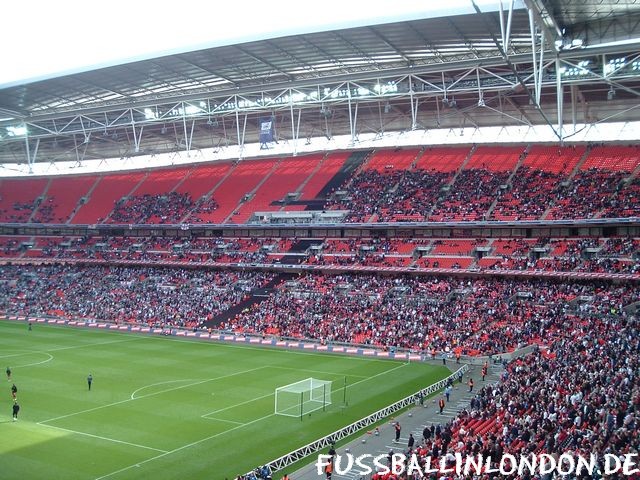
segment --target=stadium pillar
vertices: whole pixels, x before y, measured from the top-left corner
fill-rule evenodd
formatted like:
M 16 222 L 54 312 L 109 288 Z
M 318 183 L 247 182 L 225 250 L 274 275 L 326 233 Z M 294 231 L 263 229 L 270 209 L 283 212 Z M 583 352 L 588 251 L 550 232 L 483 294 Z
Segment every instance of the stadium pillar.
M 40 138 L 36 139 L 36 144 L 33 153 L 31 151 L 30 142 L 26 123 L 22 125 L 24 125 L 25 133 L 25 145 L 27 157 L 27 163 L 30 175 L 33 171 L 33 165 L 35 162 L 37 156 L 40 140 Z
M 415 130 L 417 127 L 417 119 L 418 101 L 414 98 L 413 81 L 412 82 L 413 77 L 409 75 L 409 90 L 411 110 L 412 121 L 411 126 L 411 130 Z
M 556 56 L 555 64 L 556 78 L 556 85 L 557 107 L 557 121 L 558 119 L 557 133 L 561 146 L 563 143 L 564 136 L 563 133 L 563 87 L 562 83 L 560 70 L 561 66 L 560 58 Z

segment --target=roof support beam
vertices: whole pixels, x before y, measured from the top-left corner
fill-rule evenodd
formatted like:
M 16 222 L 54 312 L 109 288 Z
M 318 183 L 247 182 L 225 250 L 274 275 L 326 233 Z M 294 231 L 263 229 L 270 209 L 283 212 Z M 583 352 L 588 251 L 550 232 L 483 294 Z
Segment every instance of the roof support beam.
M 472 43 L 467 38 L 463 33 L 451 19 L 450 17 L 446 17 L 447 22 L 456 33 L 464 42 L 465 46 L 474 54 L 476 58 L 481 58 L 478 52 Z M 475 2 L 471 1 L 475 6 Z M 482 13 L 479 11 L 478 9 L 478 13 Z
M 502 47 L 492 31 L 489 25 L 487 25 L 487 29 L 491 36 L 494 43 L 500 52 L 504 60 L 515 76 L 517 78 L 520 85 L 528 95 L 531 103 L 535 103 L 535 101 L 517 69 L 514 66 L 511 60 Z M 559 140 L 562 141 L 561 131 L 560 133 L 556 129 L 543 110 L 537 103 L 536 106 L 540 114 Z M 474 8 L 478 14 L 482 14 L 482 12 L 476 4 L 475 0 L 471 0 Z M 486 19 L 481 15 L 482 18 L 486 26 Z M 556 62 L 557 66 L 559 63 L 559 57 Z
M 424 43 L 442 63 L 446 63 L 446 60 L 442 54 L 424 34 L 424 33 L 420 31 L 413 25 L 409 22 L 407 25 L 409 29 L 421 39 Z
M 500 9 L 499 11 L 500 27 L 503 47 L 505 52 L 509 53 L 511 34 L 511 27 L 513 14 L 514 0 L 510 0 L 509 3 L 508 15 L 506 25 L 504 21 L 503 1 L 501 0 L 499 5 Z
M 333 55 L 328 53 L 328 52 L 309 40 L 306 35 L 302 35 L 298 37 L 298 39 L 331 61 L 335 65 L 342 69 L 345 74 L 349 74 L 347 67 Z
M 346 44 L 360 55 L 365 59 L 378 68 L 380 68 L 380 65 L 365 52 L 363 50 L 336 31 L 337 32 L 333 32 L 334 36 L 338 38 L 342 42 Z
M 541 30 L 539 46 L 539 54 L 538 51 L 538 40 L 537 42 L 538 35 L 533 13 L 529 9 L 529 19 L 531 36 L 533 63 L 533 76 L 534 82 L 535 104 L 540 107 L 540 103 L 542 84 L 542 78 L 544 59 L 545 29 Z M 539 66 L 538 63 L 538 55 L 539 57 Z
M 557 128 L 556 133 L 559 139 L 561 144 L 562 144 L 564 140 L 563 131 L 563 101 L 564 99 L 563 94 L 562 75 L 560 75 L 560 59 L 556 57 L 556 88 L 557 110 Z
M 191 60 L 187 60 L 184 56 L 177 56 L 181 61 L 198 69 L 208 74 L 213 75 L 217 77 L 235 87 L 238 85 L 235 82 L 224 76 L 223 76 L 217 72 L 213 72 L 203 67 L 197 63 Z
M 285 77 L 289 80 L 292 80 L 292 76 L 287 73 L 275 65 L 250 53 L 248 50 L 238 45 L 234 45 L 234 48 L 238 50 L 244 54 L 250 57 L 251 59 L 264 65 L 266 65 Z
M 535 18 L 538 25 L 545 33 L 550 46 L 556 54 L 560 51 L 559 45 L 562 45 L 563 32 L 553 16 L 540 0 L 524 0 L 525 5 L 529 11 Z
M 368 27 L 369 32 L 370 31 L 378 38 L 388 47 L 390 48 L 399 56 L 409 65 L 413 64 L 412 60 L 405 55 L 395 46 L 382 34 L 373 27 Z

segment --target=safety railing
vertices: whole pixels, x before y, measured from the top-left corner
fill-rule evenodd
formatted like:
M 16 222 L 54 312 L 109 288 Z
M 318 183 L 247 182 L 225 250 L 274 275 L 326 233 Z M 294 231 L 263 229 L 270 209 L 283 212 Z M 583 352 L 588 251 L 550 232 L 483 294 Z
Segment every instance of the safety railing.
M 349 436 L 357 433 L 368 426 L 388 417 L 394 413 L 415 403 L 420 397 L 424 398 L 445 388 L 448 382 L 458 379 L 470 369 L 466 364 L 449 376 L 398 401 L 344 427 L 315 441 L 282 456 L 266 464 L 273 471 L 281 470 L 300 460 L 301 460 Z

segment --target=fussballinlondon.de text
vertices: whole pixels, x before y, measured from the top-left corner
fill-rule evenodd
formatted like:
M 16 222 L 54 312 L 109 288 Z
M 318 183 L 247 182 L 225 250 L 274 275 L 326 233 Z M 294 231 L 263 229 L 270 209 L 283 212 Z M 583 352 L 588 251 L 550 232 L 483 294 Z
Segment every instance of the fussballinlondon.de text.
M 640 472 L 638 454 L 626 454 L 622 455 L 606 454 L 599 458 L 594 453 L 587 457 L 570 453 L 564 453 L 558 456 L 546 454 L 519 456 L 508 454 L 503 455 L 498 462 L 492 462 L 491 458 L 480 455 L 463 457 L 460 453 L 441 458 L 440 461 L 432 462 L 431 456 L 419 457 L 415 454 L 409 455 L 398 453 L 387 455 L 376 455 L 366 454 L 356 457 L 349 453 L 343 455 L 319 455 L 316 464 L 318 475 L 322 475 L 326 466 L 332 463 L 334 473 L 342 476 L 352 472 L 361 475 L 368 475 L 375 472 L 382 475 L 390 473 L 424 476 L 434 473 L 444 474 L 451 473 L 463 476 L 486 473 L 498 473 L 502 475 L 523 474 L 528 472 L 532 475 L 544 475 L 550 473 L 557 473 L 561 475 L 577 475 L 584 473 L 591 475 L 598 473 L 608 475 L 613 474 L 632 475 Z

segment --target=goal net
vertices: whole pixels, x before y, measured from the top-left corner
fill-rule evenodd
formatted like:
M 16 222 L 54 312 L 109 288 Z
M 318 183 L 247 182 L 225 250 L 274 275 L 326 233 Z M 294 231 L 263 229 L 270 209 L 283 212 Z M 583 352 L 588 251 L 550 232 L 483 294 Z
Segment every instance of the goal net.
M 276 388 L 275 393 L 275 414 L 296 417 L 301 417 L 306 414 L 325 408 L 331 404 L 331 381 L 320 380 L 313 378 L 307 378 L 307 379 L 281 387 Z

